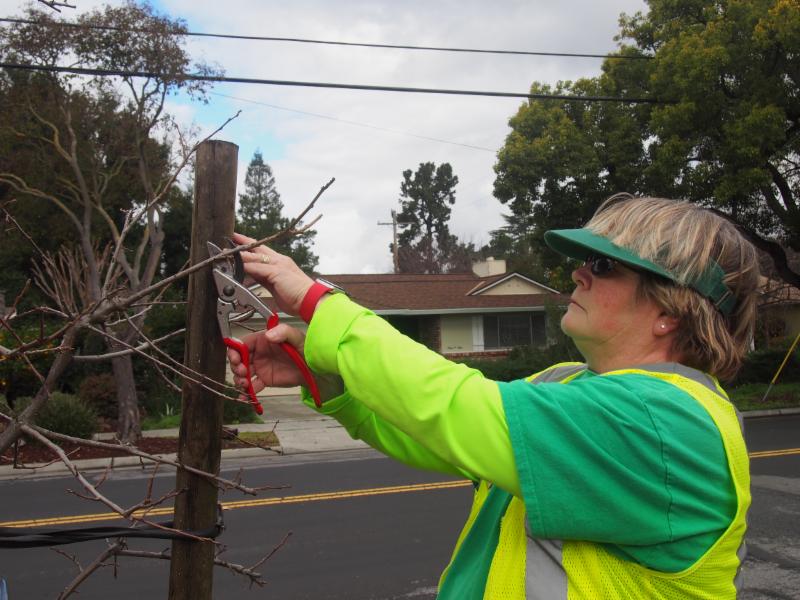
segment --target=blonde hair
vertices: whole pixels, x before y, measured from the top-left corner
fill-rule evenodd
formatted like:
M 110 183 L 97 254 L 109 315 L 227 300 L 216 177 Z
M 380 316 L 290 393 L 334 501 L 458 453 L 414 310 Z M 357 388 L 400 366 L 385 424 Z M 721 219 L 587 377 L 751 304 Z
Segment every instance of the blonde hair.
M 661 266 L 674 275 L 677 283 L 655 275 L 643 274 L 638 289 L 639 296 L 653 301 L 669 315 L 679 319 L 679 327 L 673 343 L 673 350 L 685 364 L 724 379 L 733 379 L 751 343 L 755 320 L 759 275 L 758 258 L 755 248 L 738 232 L 733 224 L 710 211 L 689 202 L 647 197 L 636 198 L 628 194 L 617 194 L 604 202 L 586 226 L 591 231 Z M 724 281 L 736 299 L 733 309 L 727 317 L 708 299 L 690 287 L 691 282 L 709 271 L 715 261 L 724 271 Z

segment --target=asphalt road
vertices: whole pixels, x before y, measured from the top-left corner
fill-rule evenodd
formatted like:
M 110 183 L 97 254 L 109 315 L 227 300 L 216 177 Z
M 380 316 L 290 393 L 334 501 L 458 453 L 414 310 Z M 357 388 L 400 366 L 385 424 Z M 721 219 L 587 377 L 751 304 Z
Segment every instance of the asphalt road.
M 285 545 L 259 569 L 268 582 L 264 588 L 250 587 L 241 577 L 217 570 L 214 598 L 245 600 L 249 598 L 373 600 L 433 598 L 438 578 L 467 514 L 471 496 L 471 487 L 442 476 L 411 470 L 369 451 L 344 452 L 247 460 L 243 464 L 245 481 L 251 485 L 289 485 L 286 489 L 266 491 L 248 506 L 236 503 L 249 498 L 230 493 L 224 497 L 226 531 L 220 540 L 231 548 L 222 557 L 247 566 L 259 560 L 291 533 Z M 753 498 L 748 536 L 750 555 L 745 565 L 746 591 L 741 597 L 749 600 L 800 599 L 800 416 L 747 420 L 747 437 L 752 459 Z M 0 482 L 1 519 L 6 523 L 25 519 L 58 518 L 105 513 L 105 507 L 77 498 L 64 490 L 78 485 L 69 478 L 52 477 Z M 73 561 L 46 548 L 0 551 L 0 576 L 8 580 L 9 600 L 54 598 L 78 571 Z M 121 558 L 117 570 L 107 566 L 88 580 L 78 597 L 84 600 L 112 598 L 119 599 L 166 598 L 168 563 L 156 560 Z M 134 468 L 115 472 L 102 488 L 121 503 L 131 503 L 142 498 L 149 477 Z M 106 546 L 102 541 L 60 547 L 85 566 Z M 169 546 L 168 542 L 130 540 L 131 548 L 159 551 Z M 156 477 L 156 495 L 171 489 L 174 479 L 172 474 Z M 116 522 L 98 520 L 91 525 L 111 525 Z M 278 497 L 291 498 L 291 502 L 276 503 Z M 775 452 L 793 449 L 794 453 Z

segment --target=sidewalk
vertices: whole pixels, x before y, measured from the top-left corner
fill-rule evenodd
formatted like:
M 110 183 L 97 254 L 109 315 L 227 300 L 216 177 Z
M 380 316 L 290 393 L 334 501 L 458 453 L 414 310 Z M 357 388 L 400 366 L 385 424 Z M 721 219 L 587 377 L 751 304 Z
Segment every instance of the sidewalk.
M 280 441 L 275 453 L 268 456 L 331 452 L 344 450 L 367 449 L 367 445 L 359 440 L 353 440 L 340 424 L 330 417 L 321 416 L 301 403 L 297 395 L 261 398 L 264 414 L 271 418 L 261 424 L 246 424 L 226 426 L 242 432 L 263 431 L 274 431 Z M 8 466 L 0 466 L 0 479 L 27 477 L 68 473 L 67 467 L 60 461 L 43 467 L 21 470 Z M 262 448 L 222 449 L 222 462 L 227 463 L 242 459 L 268 455 Z M 742 412 L 745 419 L 773 416 L 800 414 L 800 408 Z M 73 461 L 83 471 L 103 469 L 108 466 L 110 458 Z M 143 431 L 143 437 L 178 437 L 178 429 Z M 115 457 L 114 467 L 141 466 L 139 457 Z M 171 454 L 164 457 L 175 460 L 177 455 Z
M 264 409 L 264 415 L 269 417 L 263 424 L 226 425 L 241 432 L 264 431 L 274 431 L 280 441 L 275 453 L 269 453 L 260 448 L 222 449 L 222 463 L 251 457 L 289 455 L 308 453 L 318 453 L 369 448 L 365 443 L 351 438 L 341 425 L 331 418 L 320 415 L 301 403 L 298 395 L 260 398 Z M 69 472 L 63 463 L 57 462 L 46 466 L 20 470 L 8 465 L 0 465 L 0 480 L 4 479 L 65 474 Z M 100 458 L 74 461 L 75 465 L 83 471 L 106 469 L 112 459 Z M 143 431 L 143 437 L 178 437 L 178 428 L 173 429 Z M 141 461 L 137 456 L 114 458 L 114 467 L 141 466 Z M 165 458 L 176 460 L 176 454 L 167 454 Z M 113 434 L 99 435 L 98 438 L 112 438 Z

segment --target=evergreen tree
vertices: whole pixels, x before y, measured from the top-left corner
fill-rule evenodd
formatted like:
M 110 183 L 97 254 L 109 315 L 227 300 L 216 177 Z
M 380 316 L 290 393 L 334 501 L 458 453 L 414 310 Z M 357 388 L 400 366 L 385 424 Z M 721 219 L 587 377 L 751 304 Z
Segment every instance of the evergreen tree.
M 244 234 L 257 239 L 261 239 L 285 230 L 292 220 L 283 216 L 283 205 L 276 187 L 275 180 L 271 167 L 264 162 L 262 153 L 257 149 L 248 167 L 245 178 L 245 192 L 239 195 L 239 205 L 237 230 Z M 313 271 L 318 263 L 318 257 L 311 251 L 311 244 L 316 232 L 306 232 L 297 236 L 280 238 L 270 243 L 270 247 L 280 253 L 288 255 L 305 271 Z
M 469 270 L 470 256 L 474 249 L 469 245 L 460 243 L 456 236 L 451 235 L 448 224 L 451 212 L 450 206 L 455 203 L 455 188 L 459 178 L 453 174 L 451 165 L 445 162 L 437 167 L 433 162 L 421 163 L 415 173 L 411 169 L 404 171 L 400 197 L 401 210 L 398 215 L 398 221 L 406 226 L 398 240 L 398 267 L 400 272 L 439 273 Z

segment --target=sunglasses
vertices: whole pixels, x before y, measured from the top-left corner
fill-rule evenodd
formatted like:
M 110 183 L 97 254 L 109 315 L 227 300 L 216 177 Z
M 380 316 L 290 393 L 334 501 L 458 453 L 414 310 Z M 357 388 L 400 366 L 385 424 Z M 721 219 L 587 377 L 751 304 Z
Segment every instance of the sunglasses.
M 615 270 L 618 261 L 603 255 L 589 255 L 584 262 L 584 266 L 588 267 L 592 275 L 600 277 L 607 276 Z

